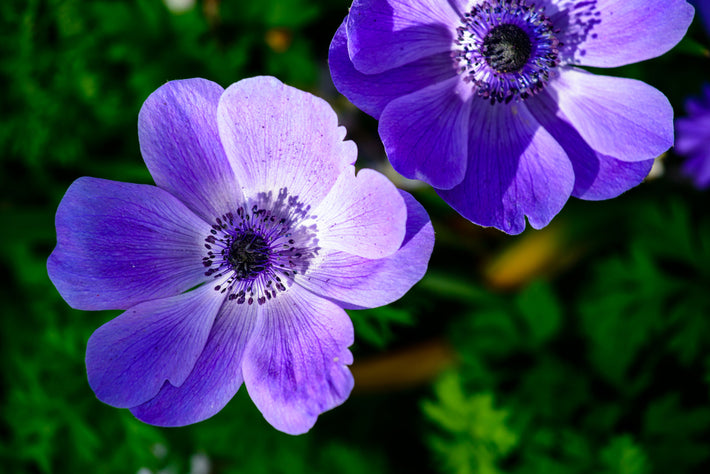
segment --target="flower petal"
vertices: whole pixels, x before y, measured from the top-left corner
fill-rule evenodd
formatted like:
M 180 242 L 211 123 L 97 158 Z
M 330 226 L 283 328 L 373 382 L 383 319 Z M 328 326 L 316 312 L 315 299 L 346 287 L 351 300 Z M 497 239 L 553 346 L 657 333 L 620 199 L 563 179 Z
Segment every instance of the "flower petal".
M 174 385 L 181 385 L 189 375 L 206 343 L 211 327 L 224 298 L 207 285 L 197 290 L 173 297 L 142 303 L 128 310 L 102 326 L 93 333 L 87 344 L 86 363 L 89 384 L 99 399 L 110 405 L 121 408 L 133 407 L 153 398 L 167 380 Z
M 594 75 L 575 68 L 561 69 L 559 77 L 549 83 L 548 89 L 555 94 L 561 117 L 573 126 L 590 147 L 601 154 L 608 155 L 623 161 L 645 161 L 658 156 L 673 145 L 673 110 L 665 96 L 658 90 L 640 81 L 624 78 Z
M 426 57 L 400 67 L 377 74 L 364 74 L 356 70 L 348 55 L 345 27 L 345 20 L 338 29 L 330 46 L 329 57 L 329 63 L 332 79 L 336 88 L 356 106 L 373 117 L 378 119 L 386 105 L 394 99 L 455 76 L 456 74 L 449 51 Z
M 561 8 L 568 11 L 554 20 L 555 26 L 563 32 L 559 40 L 566 46 L 575 45 L 571 52 L 575 62 L 586 66 L 603 67 L 616 67 L 660 56 L 668 51 L 680 41 L 685 34 L 693 18 L 693 7 L 684 0 L 597 0 L 593 2 L 568 2 L 557 0 Z
M 253 330 L 257 316 L 257 305 L 241 305 L 227 301 L 222 307 L 203 350 L 192 371 L 184 382 L 178 386 L 166 382 L 156 397 L 141 405 L 131 408 L 131 412 L 139 419 L 147 423 L 160 426 L 182 426 L 205 420 L 220 411 L 235 395 L 242 383 L 242 359 L 247 342 Z
M 85 310 L 126 309 L 142 301 L 176 295 L 204 281 L 204 271 L 202 263 L 202 240 L 210 231 L 210 226 L 196 216 L 183 204 L 164 190 L 153 186 L 133 184 L 84 177 L 77 180 L 71 185 L 60 204 L 56 216 L 57 246 L 49 258 L 47 266 L 50 278 L 62 296 L 72 307 Z
M 393 184 L 382 174 L 370 169 L 362 169 L 355 176 L 354 169 L 344 171 L 327 196 L 311 214 L 317 223 L 319 246 L 325 249 L 340 250 L 367 258 L 381 258 L 391 255 L 399 249 L 405 234 L 407 211 L 404 201 Z
M 354 0 L 346 20 L 347 38 L 349 55 L 356 69 L 365 74 L 375 74 L 407 64 L 425 57 L 450 51 L 453 40 L 453 33 L 458 25 L 460 16 L 448 2 L 437 0 Z
M 290 196 L 315 206 L 328 192 L 343 169 L 356 161 L 357 149 L 353 141 L 343 141 L 346 132 L 344 128 L 338 126 L 336 114 L 327 102 L 310 94 L 288 86 L 271 77 L 255 77 L 237 82 L 229 87 L 223 94 L 218 107 L 218 119 L 220 135 L 228 157 L 246 196 L 253 196 L 258 193 L 286 188 Z
M 574 177 L 572 166 L 563 149 L 545 129 L 541 127 L 523 104 L 492 105 L 482 100 L 475 100 L 471 118 L 468 168 L 463 183 L 450 190 L 437 190 L 440 196 L 463 216 L 480 225 L 493 226 L 510 234 L 518 234 L 524 230 L 526 214 L 532 227 L 538 229 L 544 227 L 561 209 L 569 197 L 573 187 Z
M 696 9 L 696 16 L 702 23 L 706 32 L 710 35 L 710 3 L 706 0 L 690 0 L 690 2 Z
M 693 180 L 694 185 L 699 189 L 704 189 L 710 186 L 710 148 L 706 148 L 706 149 L 689 155 L 683 164 L 682 169 L 684 174 Z
M 339 307 L 306 291 L 299 291 L 297 286 L 280 295 L 261 307 L 262 312 L 257 321 L 257 325 L 247 347 L 243 365 L 244 381 L 250 396 L 267 421 L 276 428 L 290 434 L 301 434 L 309 430 L 314 424 L 318 415 L 339 405 L 347 398 L 353 386 L 353 378 L 347 366 L 352 363 L 352 356 L 348 348 L 353 342 L 354 337 L 352 324 L 346 313 Z
M 595 152 L 569 123 L 556 116 L 561 114 L 556 108 L 555 100 L 548 94 L 544 92 L 528 100 L 527 104 L 529 109 L 536 119 L 557 141 L 565 151 L 571 161 L 574 170 L 575 182 L 572 195 L 579 198 L 589 200 L 601 200 L 615 197 L 641 183 L 651 170 L 654 159 L 644 161 L 632 162 L 618 160 L 612 157 Z
M 180 199 L 194 212 L 208 222 L 213 223 L 215 218 L 233 210 L 232 204 L 241 200 L 235 177 L 222 147 L 217 128 L 217 106 L 223 90 L 218 84 L 202 79 L 189 79 L 169 82 L 150 95 L 141 108 L 138 121 L 138 132 L 141 151 L 147 166 L 157 185 Z
M 420 179 L 439 189 L 449 189 L 460 183 L 466 171 L 471 92 L 471 88 L 457 77 L 452 78 L 396 99 L 389 103 L 380 117 L 379 132 L 389 159 L 396 170 L 405 177 L 412 179 Z
M 393 255 L 380 259 L 368 259 L 337 251 L 329 253 L 323 260 L 322 264 L 308 273 L 307 277 L 296 281 L 309 290 L 342 306 L 351 309 L 370 308 L 388 304 L 400 298 L 416 283 L 424 276 L 434 244 L 434 229 L 424 208 L 408 193 L 400 191 L 407 206 L 407 224 L 405 237 L 400 248 Z

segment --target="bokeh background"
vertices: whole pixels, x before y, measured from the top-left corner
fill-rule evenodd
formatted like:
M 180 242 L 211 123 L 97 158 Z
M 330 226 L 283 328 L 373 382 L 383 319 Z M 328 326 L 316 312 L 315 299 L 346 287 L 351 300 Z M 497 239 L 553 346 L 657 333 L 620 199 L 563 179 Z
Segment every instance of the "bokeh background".
M 468 223 L 447 207 L 430 188 L 400 179 L 388 169 L 374 120 L 352 107 L 332 86 L 327 66 L 328 43 L 348 10 L 348 0 L 128 1 L 30 0 L 0 2 L 0 327 L 1 379 L 0 471 L 11 473 L 482 473 L 613 473 L 622 474 L 710 472 L 710 193 L 695 190 L 678 171 L 682 159 L 669 151 L 659 162 L 652 179 L 616 199 L 599 203 L 572 200 L 548 228 L 513 237 Z M 46 259 L 55 244 L 54 212 L 71 181 L 85 175 L 130 182 L 152 183 L 139 152 L 136 128 L 138 110 L 147 96 L 167 80 L 201 76 L 226 86 L 243 78 L 264 73 L 329 100 L 359 148 L 359 166 L 376 167 L 413 192 L 431 214 L 438 238 L 428 274 L 405 298 L 385 308 L 350 312 L 355 325 L 355 391 L 344 405 L 323 415 L 309 434 L 294 437 L 277 432 L 262 418 L 243 388 L 224 410 L 209 420 L 186 428 L 164 429 L 142 424 L 125 411 L 98 402 L 87 384 L 83 359 L 90 333 L 118 313 L 73 311 L 60 297 L 46 275 Z M 682 44 L 661 58 L 606 73 L 640 78 L 663 91 L 681 116 L 685 97 L 699 93 L 702 82 L 710 81 L 709 38 L 697 21 Z

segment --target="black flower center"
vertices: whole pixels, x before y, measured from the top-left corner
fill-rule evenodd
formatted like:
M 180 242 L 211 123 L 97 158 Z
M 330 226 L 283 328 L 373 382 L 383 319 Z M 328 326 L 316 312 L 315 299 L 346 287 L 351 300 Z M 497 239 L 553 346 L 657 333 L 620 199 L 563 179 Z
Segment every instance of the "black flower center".
M 492 28 L 483 41 L 482 53 L 487 63 L 495 70 L 502 73 L 516 72 L 522 69 L 527 63 L 530 58 L 532 50 L 532 43 L 529 36 L 524 30 L 517 26 L 512 24 L 502 24 Z
M 269 262 L 270 253 L 270 247 L 265 239 L 258 234 L 248 230 L 246 233 L 235 235 L 233 239 L 229 244 L 228 251 L 226 258 L 231 265 L 237 279 L 242 279 L 254 277 L 264 271 Z

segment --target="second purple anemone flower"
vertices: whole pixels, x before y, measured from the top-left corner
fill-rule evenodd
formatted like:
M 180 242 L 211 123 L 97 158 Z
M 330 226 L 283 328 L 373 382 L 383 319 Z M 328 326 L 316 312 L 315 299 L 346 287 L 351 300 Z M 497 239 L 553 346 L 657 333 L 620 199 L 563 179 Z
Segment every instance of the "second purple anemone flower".
M 543 228 L 561 209 L 570 196 L 591 200 L 610 199 L 640 183 L 650 170 L 654 159 L 673 144 L 673 110 L 663 93 L 637 80 L 591 74 L 575 66 L 616 67 L 659 56 L 681 41 L 693 17 L 693 7 L 683 0 L 355 0 L 331 44 L 329 62 L 334 84 L 356 106 L 379 120 L 379 133 L 393 167 L 407 178 L 420 179 L 432 185 L 443 199 L 470 221 L 515 234 L 525 229 L 525 216 L 533 228 Z
M 327 102 L 285 85 L 272 77 L 245 79 L 224 90 L 212 81 L 193 79 L 166 83 L 147 99 L 139 115 L 139 138 L 142 155 L 157 186 L 124 183 L 85 177 L 74 182 L 60 203 L 56 217 L 57 245 L 48 261 L 49 277 L 71 307 L 87 310 L 124 309 L 123 313 L 98 329 L 89 340 L 85 357 L 89 383 L 99 399 L 112 406 L 129 409 L 139 419 L 157 426 L 179 426 L 201 421 L 219 412 L 243 384 L 266 420 L 278 429 L 295 435 L 310 430 L 319 414 L 344 402 L 354 385 L 348 366 L 352 361 L 353 326 L 343 308 L 370 308 L 397 300 L 424 275 L 433 246 L 433 230 L 425 210 L 408 194 L 398 190 L 382 175 L 369 169 L 355 173 L 356 150 Z
M 676 153 L 687 157 L 682 168 L 685 175 L 691 178 L 697 188 L 702 189 L 710 187 L 710 84 L 704 84 L 701 96 L 695 98 L 691 98 L 686 101 L 685 108 L 687 116 L 676 119 L 676 138 L 675 149 Z

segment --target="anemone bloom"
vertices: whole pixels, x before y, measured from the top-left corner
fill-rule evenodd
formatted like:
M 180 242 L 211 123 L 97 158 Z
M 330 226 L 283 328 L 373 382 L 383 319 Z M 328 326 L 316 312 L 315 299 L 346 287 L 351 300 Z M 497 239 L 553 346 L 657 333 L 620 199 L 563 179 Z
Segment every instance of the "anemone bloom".
M 99 399 L 112 406 L 129 409 L 139 419 L 159 426 L 180 426 L 200 421 L 214 415 L 230 400 L 244 381 L 250 396 L 269 423 L 286 433 L 297 434 L 310 430 L 319 414 L 342 403 L 352 390 L 353 378 L 347 366 L 352 362 L 353 326 L 343 308 L 375 307 L 398 299 L 424 275 L 433 244 L 433 229 L 424 209 L 409 195 L 396 189 L 383 175 L 368 169 L 355 173 L 356 146 L 343 140 L 345 133 L 327 102 L 266 76 L 240 81 L 226 89 L 202 79 L 168 82 L 146 99 L 139 116 L 139 138 L 142 155 L 157 186 L 124 183 L 84 177 L 71 184 L 56 214 L 57 245 L 48 261 L 49 277 L 71 307 L 87 310 L 124 309 L 123 313 L 98 329 L 88 341 L 86 361 L 89 384 Z
M 704 189 L 710 186 L 710 84 L 705 84 L 700 97 L 687 99 L 685 106 L 687 116 L 680 118 L 676 120 L 676 136 L 675 150 L 678 154 L 686 156 L 686 160 L 683 164 L 683 172 L 692 179 L 697 188 Z
M 693 8 L 682 0 L 355 0 L 331 43 L 329 62 L 334 84 L 356 106 L 379 120 L 379 133 L 393 167 L 405 177 L 423 180 L 433 186 L 444 200 L 470 221 L 515 234 L 525 229 L 525 216 L 533 228 L 543 228 L 561 209 L 570 196 L 591 200 L 612 198 L 640 183 L 650 170 L 654 159 L 673 144 L 672 108 L 663 94 L 641 81 L 592 74 L 575 66 L 616 67 L 664 54 L 683 37 L 693 17 Z

